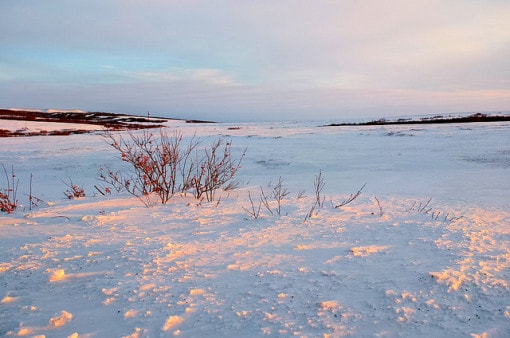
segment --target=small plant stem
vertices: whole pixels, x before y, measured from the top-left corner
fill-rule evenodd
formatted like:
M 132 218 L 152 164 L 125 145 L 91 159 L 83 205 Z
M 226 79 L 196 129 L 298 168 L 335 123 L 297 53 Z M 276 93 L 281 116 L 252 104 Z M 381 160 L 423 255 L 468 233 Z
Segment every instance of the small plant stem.
M 29 187 L 29 209 L 31 212 L 32 208 L 33 199 L 32 194 L 32 183 L 33 175 L 31 172 L 30 176 Z
M 377 197 L 374 197 L 374 198 L 376 201 L 379 208 L 379 216 L 382 216 L 383 214 L 383 209 L 381 205 L 379 199 L 378 201 Z
M 355 194 L 351 194 L 350 197 L 345 200 L 338 205 L 337 205 L 333 207 L 337 209 L 344 206 L 354 201 L 359 196 L 366 185 L 368 183 L 365 183 Z

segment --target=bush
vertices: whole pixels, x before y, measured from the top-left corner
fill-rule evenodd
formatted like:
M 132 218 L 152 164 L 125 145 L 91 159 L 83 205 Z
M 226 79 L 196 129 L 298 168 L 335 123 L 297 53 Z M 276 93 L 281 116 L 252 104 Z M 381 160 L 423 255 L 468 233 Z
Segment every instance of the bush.
M 279 177 L 278 181 L 275 185 L 269 184 L 269 191 L 264 190 L 264 189 L 261 185 L 260 190 L 260 199 L 258 205 L 254 202 L 250 192 L 248 190 L 248 197 L 251 205 L 250 208 L 246 208 L 243 206 L 242 208 L 247 212 L 255 219 L 259 219 L 262 206 L 272 215 L 276 212 L 280 217 L 282 213 L 282 205 L 284 200 L 290 193 L 285 186 L 281 177 Z
M 184 181 L 184 186 L 191 185 L 191 190 L 195 198 L 200 199 L 204 196 L 209 201 L 213 201 L 215 196 L 215 192 L 220 188 L 230 189 L 236 186 L 236 182 L 231 182 L 236 172 L 240 169 L 242 160 L 244 156 L 244 151 L 239 159 L 232 159 L 230 151 L 232 142 L 219 138 L 208 148 L 204 148 L 202 156 L 196 155 L 196 166 L 192 161 L 190 168 L 194 165 L 195 169 L 195 174 L 190 178 L 189 182 Z
M 64 195 L 69 199 L 75 199 L 79 198 L 84 197 L 86 196 L 84 188 L 76 185 L 73 183 L 71 179 L 69 179 L 69 183 L 62 181 L 62 182 L 69 188 L 64 191 Z
M 11 198 L 7 192 L 7 194 L 0 191 L 0 211 L 3 212 L 11 213 L 15 210 L 17 206 L 17 202 L 16 200 L 12 201 Z
M 242 207 L 252 218 L 256 219 L 260 218 L 262 206 L 272 215 L 276 214 L 280 216 L 282 215 L 282 206 L 285 199 L 290 193 L 285 186 L 281 177 L 279 177 L 277 183 L 274 185 L 270 184 L 266 190 L 261 186 L 258 204 L 253 199 L 250 191 L 248 191 L 248 198 L 250 203 L 250 207 Z M 314 194 L 312 206 L 305 216 L 303 223 L 315 216 L 318 215 L 320 209 L 324 207 L 326 196 L 322 193 L 325 186 L 325 181 L 321 171 L 319 171 L 318 175 L 315 176 L 314 185 Z M 334 208 L 338 209 L 343 207 L 357 199 L 366 185 L 366 182 L 356 193 L 352 194 L 347 198 L 338 204 L 331 203 Z M 305 190 L 300 190 L 297 195 L 298 199 L 304 198 Z M 376 199 L 379 206 L 381 217 L 383 213 L 382 208 L 378 200 Z
M 121 135 L 116 136 L 109 132 L 104 133 L 109 145 L 119 152 L 121 160 L 132 165 L 130 170 L 112 170 L 107 166 L 100 168 L 100 178 L 119 192 L 124 190 L 141 199 L 148 206 L 153 203 L 151 197 L 155 196 L 162 204 L 166 204 L 176 193 L 192 193 L 195 198 L 212 201 L 216 190 L 223 187 L 231 186 L 235 173 L 240 169 L 240 165 L 245 153 L 237 159 L 232 158 L 230 151 L 232 142 L 219 138 L 208 148 L 199 149 L 201 141 L 193 135 L 187 144 L 183 144 L 183 137 L 181 132 L 175 130 L 171 136 L 160 129 L 160 134 L 158 138 L 148 131 L 144 131 L 140 136 L 128 131 L 129 139 L 124 139 Z
M 13 167 L 11 167 L 11 171 L 10 176 L 5 166 L 2 163 L 2 167 L 6 178 L 7 188 L 0 189 L 0 211 L 3 212 L 11 213 L 18 207 L 17 192 L 18 182 L 19 182 L 16 178 Z

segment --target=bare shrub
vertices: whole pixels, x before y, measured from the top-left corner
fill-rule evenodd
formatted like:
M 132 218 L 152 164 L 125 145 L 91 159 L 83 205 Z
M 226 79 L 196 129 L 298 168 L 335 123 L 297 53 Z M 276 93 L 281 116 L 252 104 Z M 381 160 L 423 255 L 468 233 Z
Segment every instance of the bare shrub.
M 170 137 L 160 129 L 160 137 L 156 139 L 150 131 L 144 131 L 140 136 L 128 131 L 129 140 L 124 139 L 121 135 L 117 137 L 110 132 L 105 132 L 105 136 L 112 147 L 120 153 L 121 160 L 130 164 L 132 171 L 113 171 L 108 167 L 100 168 L 100 178 L 119 192 L 124 190 L 133 195 L 139 197 L 146 205 L 150 194 L 158 195 L 160 202 L 164 204 L 180 189 L 184 188 L 177 185 L 177 177 L 183 155 L 181 151 L 182 134 L 176 131 Z M 198 144 L 194 139 L 188 144 L 189 151 L 188 156 Z
M 69 199 L 75 199 L 83 197 L 87 196 L 86 195 L 84 188 L 74 184 L 70 178 L 68 182 L 62 181 L 68 188 L 64 191 L 64 195 Z
M 264 189 L 260 186 L 261 194 L 261 199 L 262 203 L 271 214 L 273 214 L 273 211 L 271 207 L 271 201 L 274 201 L 276 205 L 273 210 L 279 215 L 281 215 L 282 209 L 282 205 L 283 201 L 290 193 L 285 186 L 281 177 L 279 177 L 277 182 L 272 188 L 269 192 L 264 191 Z
M 324 205 L 325 197 L 322 193 L 323 190 L 325 185 L 324 179 L 320 170 L 319 173 L 315 178 L 314 182 L 315 192 L 315 205 L 316 205 L 321 208 Z
M 429 205 L 432 199 L 433 198 L 428 198 L 430 199 L 425 202 L 419 202 L 419 204 L 415 201 L 409 210 L 410 211 L 415 211 L 419 213 L 423 213 L 428 214 L 432 209 L 433 208 L 429 208 Z
M 255 219 L 257 219 L 259 218 L 262 205 L 262 201 L 259 200 L 259 202 L 257 206 L 255 202 L 254 202 L 251 196 L 251 194 L 248 190 L 248 195 L 250 203 L 250 207 L 249 209 L 244 207 L 245 206 L 242 207 L 249 215 Z
M 464 217 L 460 216 L 456 217 L 449 214 L 451 213 L 445 213 L 443 217 L 441 211 L 433 211 L 433 208 L 429 206 L 433 198 L 429 198 L 426 202 L 419 202 L 419 204 L 416 200 L 408 210 L 410 212 L 412 211 L 418 213 L 427 214 L 431 214 L 431 220 L 442 220 L 445 222 L 452 223 Z
M 18 207 L 17 192 L 18 185 L 19 181 L 16 177 L 13 167 L 11 165 L 11 170 L 10 175 L 5 167 L 2 163 L 2 167 L 5 175 L 6 180 L 7 188 L 0 189 L 0 211 L 3 212 L 11 213 Z
M 242 207 L 249 215 L 255 219 L 259 219 L 262 207 L 263 206 L 271 215 L 275 214 L 281 215 L 282 211 L 282 207 L 283 201 L 290 193 L 285 186 L 281 177 L 279 177 L 277 182 L 273 187 L 272 183 L 268 183 L 268 189 L 266 190 L 260 185 L 260 191 L 259 200 L 258 204 L 254 202 L 250 192 L 248 192 L 248 195 L 250 203 L 250 208 Z
M 156 138 L 150 131 L 145 131 L 140 136 L 128 131 L 129 140 L 106 132 L 105 136 L 111 146 L 120 153 L 121 160 L 132 165 L 130 171 L 113 170 L 106 166 L 100 168 L 99 178 L 119 192 L 124 190 L 142 200 L 146 206 L 153 204 L 152 197 L 156 196 L 162 204 L 166 204 L 175 193 L 180 192 L 185 194 L 190 191 L 196 199 L 201 199 L 205 197 L 208 201 L 212 201 L 216 190 L 222 187 L 227 188 L 232 188 L 236 186 L 233 182 L 234 175 L 240 168 L 245 152 L 238 160 L 231 157 L 231 142 L 220 138 L 213 143 L 209 148 L 199 149 L 201 141 L 193 136 L 187 144 L 183 146 L 183 137 L 181 132 L 175 130 L 171 136 L 160 129 L 160 135 Z
M 319 174 L 315 176 L 314 185 L 315 197 L 314 202 L 310 210 L 305 217 L 304 221 L 302 222 L 305 222 L 314 215 L 318 215 L 318 209 L 322 208 L 324 204 L 325 200 L 325 196 L 321 193 L 324 188 L 325 184 L 323 176 L 321 171 L 319 171 Z
M 285 199 L 290 193 L 283 183 L 283 179 L 279 176 L 277 183 L 273 185 L 270 183 L 267 188 L 260 187 L 260 198 L 258 204 L 254 201 L 250 192 L 248 192 L 248 196 L 250 203 L 249 207 L 242 207 L 249 215 L 257 220 L 260 216 L 262 205 L 271 214 L 282 215 L 282 206 Z M 325 185 L 325 181 L 321 170 L 314 178 L 314 192 L 313 203 L 310 209 L 305 216 L 303 223 L 318 213 L 319 209 L 323 208 L 326 198 L 323 192 Z M 352 202 L 359 196 L 366 185 L 366 182 L 356 193 L 352 194 L 346 199 L 337 205 L 331 204 L 335 208 L 340 208 Z M 299 190 L 297 197 L 298 199 L 305 198 L 305 190 Z M 381 216 L 382 214 L 382 207 L 380 207 Z
M 219 137 L 209 148 L 205 148 L 201 157 L 197 154 L 195 173 L 190 182 L 192 191 L 195 198 L 200 199 L 204 196 L 209 201 L 213 201 L 215 193 L 219 188 L 223 187 L 227 189 L 231 189 L 237 185 L 231 181 L 234 177 L 235 173 L 240 169 L 242 160 L 245 154 L 244 151 L 239 159 L 234 159 L 231 155 L 231 142 L 223 139 Z

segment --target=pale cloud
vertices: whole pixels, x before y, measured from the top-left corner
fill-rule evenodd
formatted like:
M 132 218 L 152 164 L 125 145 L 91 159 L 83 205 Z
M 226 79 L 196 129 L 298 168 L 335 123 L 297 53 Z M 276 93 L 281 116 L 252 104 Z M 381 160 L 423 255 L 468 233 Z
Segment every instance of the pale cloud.
M 218 69 L 171 69 L 173 70 L 149 71 L 121 71 L 120 73 L 123 77 L 131 79 L 131 82 L 140 83 L 186 83 L 193 82 L 212 85 L 227 86 L 238 84 L 235 78 L 231 75 L 225 73 Z
M 131 1 L 111 0 L 78 2 L 52 0 L 43 2 L 21 1 L 0 3 L 0 43 L 5 49 L 0 58 L 0 100 L 11 105 L 38 105 L 62 102 L 69 108 L 120 109 L 131 112 L 146 108 L 168 113 L 233 116 L 246 112 L 247 116 L 298 118 L 306 113 L 327 117 L 361 114 L 424 113 L 442 111 L 509 110 L 510 80 L 510 2 L 494 0 L 417 0 L 303 1 L 297 0 L 267 1 Z M 23 102 L 31 97 L 33 102 Z

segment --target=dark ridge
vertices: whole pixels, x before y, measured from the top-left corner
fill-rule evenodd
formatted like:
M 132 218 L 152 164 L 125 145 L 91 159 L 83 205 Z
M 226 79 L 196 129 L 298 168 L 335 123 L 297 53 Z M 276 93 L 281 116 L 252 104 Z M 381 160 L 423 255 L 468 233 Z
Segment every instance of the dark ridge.
M 196 124 L 201 123 L 217 123 L 213 121 L 199 120 L 191 119 L 193 120 L 186 120 L 186 123 L 198 123 Z
M 326 125 L 322 125 L 321 127 L 350 126 L 367 126 L 390 125 L 400 125 L 423 124 L 435 124 L 458 123 L 492 122 L 510 121 L 510 115 L 490 115 L 482 113 L 476 113 L 466 116 L 461 116 L 457 117 L 437 115 L 432 117 L 424 117 L 417 120 L 409 119 L 403 119 L 391 120 L 381 119 L 367 122 L 355 123 L 334 123 Z
M 0 119 L 7 120 L 12 120 L 42 122 L 51 122 L 66 123 L 85 124 L 101 126 L 109 130 L 119 130 L 138 129 L 159 128 L 164 127 L 163 123 L 173 120 L 182 120 L 180 119 L 169 118 L 146 116 L 148 117 L 114 113 L 102 112 L 52 112 L 0 109 Z M 77 130 L 70 129 L 66 129 L 55 131 L 34 131 L 22 130 L 12 131 L 0 129 L 0 137 L 36 136 L 45 135 L 66 135 L 75 134 L 92 133 L 95 131 L 79 129 Z M 208 121 L 190 120 L 186 120 L 187 123 L 213 123 Z
M 0 129 L 0 137 L 14 137 L 37 136 L 65 136 L 73 134 L 81 134 L 90 133 L 93 131 L 81 129 L 70 129 L 58 130 L 48 131 L 44 130 L 36 131 L 29 131 L 23 130 L 11 131 L 3 129 Z
M 155 117 L 150 117 L 134 116 L 122 114 L 101 112 L 50 112 L 28 111 L 18 110 L 0 109 L 0 119 L 21 120 L 44 122 L 75 123 L 99 125 L 116 125 L 121 127 L 130 128 L 133 122 L 142 123 L 147 123 L 155 126 L 162 123 L 166 122 L 171 119 Z

